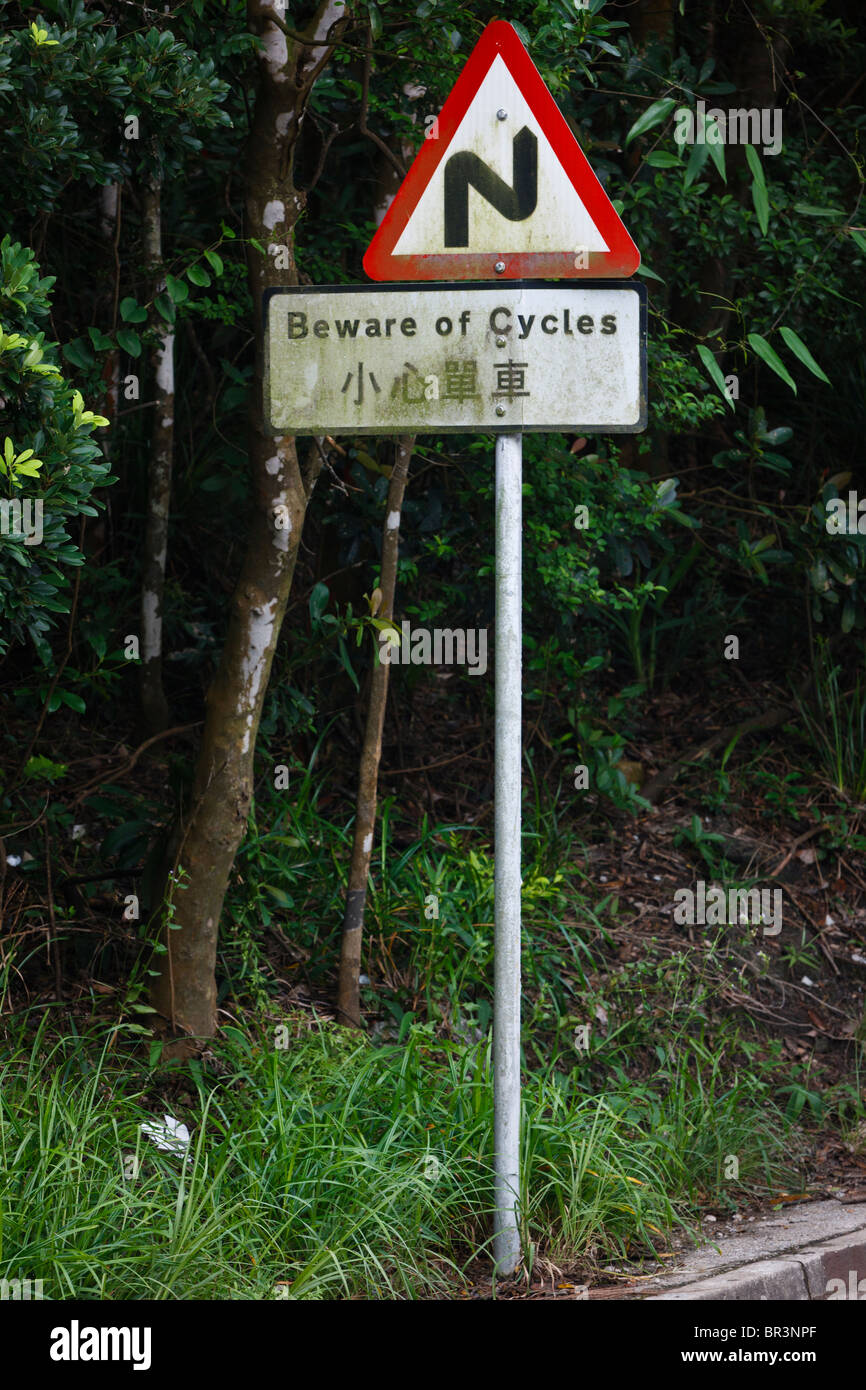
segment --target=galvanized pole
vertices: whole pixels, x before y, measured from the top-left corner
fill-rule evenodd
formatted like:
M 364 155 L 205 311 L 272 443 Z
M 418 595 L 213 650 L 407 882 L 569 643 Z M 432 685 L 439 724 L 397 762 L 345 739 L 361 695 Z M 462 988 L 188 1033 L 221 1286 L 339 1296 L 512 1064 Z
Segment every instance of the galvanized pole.
M 498 1275 L 512 1274 L 521 1261 L 518 1217 L 520 1154 L 520 998 L 521 976 L 521 839 L 522 573 L 522 435 L 497 435 L 495 454 L 495 562 L 496 584 L 495 633 L 495 840 L 494 909 L 495 925 L 493 1066 L 494 1070 L 494 1263 Z

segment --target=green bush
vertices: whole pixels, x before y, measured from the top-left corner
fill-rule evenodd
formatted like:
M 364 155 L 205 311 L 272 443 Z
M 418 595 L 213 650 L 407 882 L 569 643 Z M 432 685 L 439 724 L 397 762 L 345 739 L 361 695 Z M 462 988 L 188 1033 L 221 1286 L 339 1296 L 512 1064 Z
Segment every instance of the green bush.
M 0 657 L 29 634 L 44 664 L 50 665 L 51 653 L 46 636 L 55 614 L 69 611 L 68 567 L 83 564 L 83 556 L 66 528 L 77 515 L 96 515 L 98 500 L 92 497 L 95 488 L 114 481 L 91 430 L 109 422 L 85 408 L 81 395 L 64 377 L 58 366 L 58 345 L 47 341 L 38 324 L 48 316 L 53 277 L 42 277 L 32 251 L 6 236 L 0 243 L 0 529 Z

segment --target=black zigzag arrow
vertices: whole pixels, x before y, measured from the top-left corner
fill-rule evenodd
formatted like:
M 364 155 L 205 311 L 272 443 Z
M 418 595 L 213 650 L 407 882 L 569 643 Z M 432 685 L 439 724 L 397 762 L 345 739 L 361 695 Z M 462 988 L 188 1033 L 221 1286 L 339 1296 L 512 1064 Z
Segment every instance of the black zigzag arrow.
M 510 187 L 476 154 L 470 151 L 457 152 L 447 160 L 444 173 L 444 242 L 447 247 L 467 246 L 469 242 L 468 209 L 470 185 L 503 216 L 511 221 L 523 221 L 535 211 L 537 200 L 538 149 L 536 137 L 529 128 L 524 126 L 513 139 L 513 182 Z

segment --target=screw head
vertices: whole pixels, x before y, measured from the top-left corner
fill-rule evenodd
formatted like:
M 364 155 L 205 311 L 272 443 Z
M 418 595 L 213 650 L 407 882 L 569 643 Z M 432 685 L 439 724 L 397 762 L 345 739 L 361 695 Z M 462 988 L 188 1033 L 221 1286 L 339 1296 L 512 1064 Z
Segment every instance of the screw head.
M 501 348 L 506 346 L 506 340 L 503 336 L 496 337 L 496 346 Z
M 506 414 L 505 407 L 501 405 L 497 405 L 495 408 L 495 414 L 500 417 Z
M 494 265 L 494 269 L 497 274 L 501 274 L 505 272 L 506 266 L 505 262 L 499 259 Z
M 500 108 L 497 112 L 497 119 L 501 121 L 507 119 L 507 113 L 504 109 Z

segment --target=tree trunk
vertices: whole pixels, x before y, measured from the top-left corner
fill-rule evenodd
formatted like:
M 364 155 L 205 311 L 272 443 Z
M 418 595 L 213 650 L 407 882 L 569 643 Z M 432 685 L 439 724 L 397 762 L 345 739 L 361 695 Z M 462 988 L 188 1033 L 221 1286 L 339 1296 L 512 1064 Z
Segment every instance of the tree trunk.
M 352 1027 L 360 1027 L 359 979 L 367 880 L 375 829 L 378 775 L 387 698 L 389 665 L 379 659 L 381 648 L 378 643 L 371 679 L 365 734 L 361 753 L 353 846 L 342 935 L 337 1007 L 338 1020 Z M 405 436 L 398 439 L 389 487 L 383 535 L 380 586 L 382 598 L 377 615 L 385 620 L 392 620 L 399 549 L 399 524 L 409 465 L 415 445 L 415 436 Z
M 207 698 L 207 709 L 190 810 L 173 857 L 175 866 L 165 897 L 171 929 L 164 934 L 168 949 L 152 994 L 153 1005 L 174 1030 L 200 1037 L 213 1036 L 216 1024 L 216 957 L 219 920 L 234 858 L 245 830 L 251 800 L 255 743 L 268 679 L 295 566 L 306 507 L 320 467 L 320 454 L 314 443 L 304 471 L 299 466 L 293 437 L 269 434 L 262 415 L 263 349 L 262 292 L 270 285 L 294 285 L 298 281 L 293 252 L 293 228 L 303 207 L 303 195 L 293 188 L 293 155 L 299 123 L 316 77 L 333 50 L 323 42 L 337 37 L 345 23 L 343 6 L 324 0 L 305 34 L 308 44 L 286 39 L 282 8 L 265 0 L 248 0 L 249 25 L 261 39 L 260 84 L 247 156 L 246 235 L 266 245 L 281 244 L 287 253 L 272 265 L 248 244 L 248 272 L 254 307 L 256 338 L 256 375 L 250 413 L 249 452 L 253 511 L 242 568 L 232 601 L 229 625 L 218 669 Z
M 674 0 L 638 0 L 637 8 L 631 11 L 630 20 L 632 33 L 636 42 L 642 46 L 655 39 L 668 46 L 673 44 L 675 22 L 674 9 Z
M 162 620 L 173 458 L 174 416 L 174 332 L 154 309 L 153 319 L 158 341 L 151 354 L 155 394 L 145 531 L 141 610 L 141 704 L 146 731 L 151 735 L 169 727 L 170 713 L 162 682 Z M 166 289 L 162 276 L 161 189 L 158 173 L 154 172 L 148 180 L 144 198 L 144 227 L 145 255 L 151 278 L 152 298 Z
M 107 253 L 107 266 L 111 288 L 102 325 L 107 333 L 116 330 L 116 304 L 118 292 L 116 277 L 119 273 L 117 261 L 117 239 L 119 235 L 120 200 L 121 186 L 115 182 L 100 186 L 99 194 L 100 214 L 100 231 Z M 116 347 L 106 355 L 103 371 L 104 393 L 99 411 L 109 419 L 109 431 L 116 422 L 120 385 L 120 354 Z
M 337 1005 L 337 1018 L 347 1026 L 360 1027 L 360 972 L 367 880 L 375 830 L 378 778 L 388 686 L 388 665 L 381 664 L 377 656 L 372 671 L 366 724 L 360 762 L 355 828 L 342 936 Z M 399 523 L 409 464 L 415 447 L 415 436 L 405 436 L 397 440 L 395 464 L 391 475 L 383 535 L 380 586 L 382 596 L 377 616 L 390 620 L 393 614 L 399 544 Z M 373 220 L 380 226 L 404 178 L 382 149 L 376 164 L 376 196 Z M 366 126 L 366 112 L 371 56 L 372 37 L 368 30 L 366 66 L 362 92 L 362 125 Z M 399 157 L 407 168 L 414 153 L 411 143 L 405 138 L 398 142 Z M 411 101 L 425 94 L 425 89 L 407 82 L 402 89 Z M 398 527 L 389 529 L 389 520 L 396 513 Z
M 634 42 L 643 54 L 650 44 L 662 45 L 673 50 L 675 42 L 675 23 L 674 0 L 638 0 L 638 5 L 629 9 L 629 23 Z M 646 470 L 653 477 L 666 477 L 669 470 L 669 436 L 666 430 L 653 429 L 650 425 L 648 432 L 650 443 L 650 453 L 641 453 L 637 435 L 624 435 L 618 441 L 620 462 L 625 468 Z M 651 287 L 652 303 L 666 316 L 669 309 L 669 295 L 667 285 L 653 281 Z M 638 141 L 625 158 L 630 180 L 634 178 L 643 158 Z M 652 268 L 667 282 L 665 245 L 661 244 L 654 248 Z

